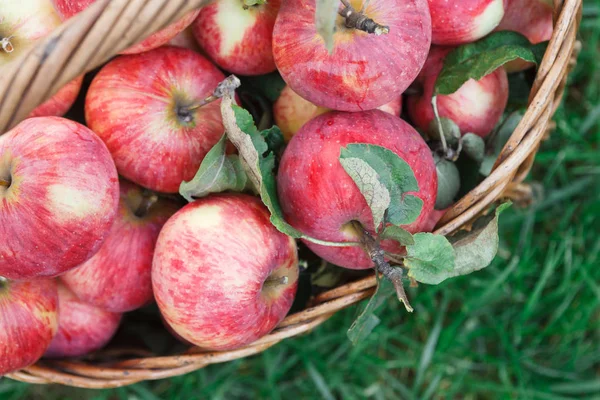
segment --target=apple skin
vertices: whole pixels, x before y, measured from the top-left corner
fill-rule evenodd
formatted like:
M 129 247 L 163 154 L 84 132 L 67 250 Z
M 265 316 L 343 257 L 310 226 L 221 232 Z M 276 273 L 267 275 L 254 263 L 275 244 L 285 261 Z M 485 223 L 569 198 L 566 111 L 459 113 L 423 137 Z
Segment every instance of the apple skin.
M 88 126 L 103 139 L 110 151 L 120 174 L 129 180 L 142 186 L 160 192 L 177 193 L 181 182 L 191 180 L 197 171 L 205 155 L 218 141 L 224 132 L 220 111 L 220 100 L 211 103 L 192 111 L 186 111 L 186 119 L 181 116 L 181 110 L 194 104 L 211 95 L 216 87 L 225 77 L 210 61 L 189 49 L 174 47 L 162 47 L 141 54 L 118 57 L 102 68 L 91 84 L 85 101 L 85 115 Z
M 16 280 L 58 276 L 90 258 L 100 247 L 107 235 L 116 215 L 119 193 L 117 171 L 106 147 L 94 133 L 83 125 L 58 117 L 40 117 L 25 120 L 0 138 L 0 178 L 10 182 L 10 187 L 0 186 L 0 240 L 3 244 L 0 248 L 0 276 Z
M 432 28 L 432 43 L 436 45 L 458 45 L 473 42 L 485 36 L 496 28 L 502 19 L 506 9 L 508 0 L 462 0 L 458 1 L 446 0 L 428 0 L 431 14 Z
M 55 281 L 49 278 L 26 282 L 4 281 L 0 280 L 0 376 L 25 368 L 39 360 L 50 344 L 57 331 L 58 323 L 58 300 L 57 289 Z
M 195 19 L 200 11 L 196 10 L 188 12 L 184 17 L 159 31 L 151 35 L 141 42 L 138 43 L 121 52 L 121 54 L 137 54 L 154 49 L 166 44 L 179 33 L 189 26 Z M 84 10 L 97 0 L 51 0 L 54 4 L 56 10 L 63 21 L 69 19 L 80 12 Z
M 106 311 L 82 301 L 58 279 L 58 302 L 59 308 L 58 331 L 44 354 L 44 358 L 79 357 L 98 350 L 104 347 L 114 335 L 119 326 L 122 315 Z
M 307 122 L 313 118 L 331 110 L 326 108 L 317 106 L 304 99 L 293 91 L 287 84 L 282 91 L 279 97 L 273 106 L 273 114 L 276 125 L 280 128 L 284 136 L 287 143 L 297 131 Z M 377 108 L 396 116 L 400 116 L 402 105 L 402 98 L 400 96 L 391 102 Z
M 151 276 L 152 260 L 155 246 L 160 230 L 169 217 L 175 213 L 179 207 L 176 202 L 162 198 L 157 200 L 144 215 L 136 216 L 136 211 L 144 199 L 144 189 L 130 182 L 121 179 L 119 210 L 115 221 L 103 245 L 93 257 L 78 267 L 64 274 L 61 279 L 81 300 L 108 311 L 119 313 L 131 311 L 141 307 L 153 300 Z
M 273 36 L 273 51 L 276 64 L 284 80 L 295 92 L 313 104 L 335 110 L 356 111 L 373 109 L 397 99 L 417 76 L 427 56 L 431 39 L 431 23 L 426 0 L 384 0 L 370 1 L 365 14 L 379 23 L 391 27 L 388 34 L 379 36 L 345 28 L 342 16 L 338 17 L 337 31 L 334 35 L 334 49 L 330 55 L 323 40 L 317 33 L 315 23 L 315 0 L 283 2 L 275 24 Z M 355 7 L 361 8 L 362 2 L 351 1 Z
M 50 0 L 9 0 L 2 2 L 2 9 L 0 19 L 0 38 L 13 37 L 9 40 L 14 49 L 10 54 L 0 48 L 0 69 L 26 52 L 34 45 L 36 41 L 46 36 L 62 23 Z M 83 77 L 79 77 L 69 83 L 59 90 L 55 95 L 32 111 L 28 117 L 47 116 L 63 116 L 73 104 L 80 90 Z
M 459 127 L 462 134 L 471 132 L 483 137 L 489 134 L 502 116 L 508 101 L 508 80 L 506 71 L 501 67 L 477 81 L 471 79 L 461 86 L 456 92 L 449 95 L 439 95 L 437 99 L 438 110 L 440 116 L 452 119 Z M 446 56 L 453 48 L 433 46 L 427 61 L 417 80 L 423 86 L 423 92 L 419 95 L 408 96 L 406 103 L 408 114 L 416 127 L 424 132 L 428 130 L 429 125 L 434 119 L 434 113 L 431 103 L 436 79 L 443 67 L 443 63 Z
M 525 35 L 532 44 L 536 44 L 550 40 L 553 32 L 553 6 L 551 0 L 508 0 L 508 7 L 502 20 L 495 31 L 514 31 Z M 535 64 L 526 62 L 520 59 L 518 59 L 504 65 L 505 69 L 509 72 L 515 72 L 524 70 L 534 66 Z
M 280 6 L 280 0 L 270 0 L 265 4 L 251 6 L 244 10 L 242 0 L 218 0 L 201 9 L 198 18 L 194 21 L 192 26 L 195 37 L 208 56 L 220 67 L 235 74 L 246 75 L 261 75 L 274 71 L 276 67 L 273 57 L 272 44 L 273 29 Z
M 207 56 L 196 40 L 193 33 L 192 26 L 194 25 L 191 25 L 181 32 L 169 41 L 168 45 L 170 46 L 181 47 L 189 49 L 194 51 L 206 57 Z
M 175 214 L 165 225 L 158 238 L 153 264 L 152 277 L 155 298 L 165 321 L 182 338 L 202 348 L 213 350 L 228 350 L 246 345 L 269 333 L 287 314 L 293 302 L 297 287 L 298 269 L 297 247 L 294 239 L 280 232 L 269 222 L 270 214 L 258 198 L 240 194 L 220 194 L 206 197 L 189 204 Z M 280 278 L 287 277 L 287 283 L 263 286 L 268 277 Z
M 351 221 L 359 221 L 369 232 L 374 233 L 372 215 L 365 199 L 352 179 L 346 172 L 339 161 L 340 149 L 351 143 L 373 144 L 384 147 L 394 152 L 409 164 L 413 170 L 420 190 L 413 194 L 423 200 L 423 208 L 417 220 L 404 228 L 413 233 L 422 231 L 434 207 L 437 191 L 437 178 L 435 164 L 430 150 L 420 135 L 408 124 L 398 117 L 376 110 L 357 113 L 331 112 L 319 116 L 306 123 L 289 143 L 283 154 L 278 173 L 278 193 L 287 222 L 302 232 L 317 239 L 340 242 L 361 240 L 356 232 L 347 226 Z M 311 250 L 324 259 L 338 266 L 353 269 L 367 269 L 374 265 L 360 247 L 328 247 L 304 241 Z M 382 241 L 382 248 L 398 253 L 399 248 L 389 241 Z

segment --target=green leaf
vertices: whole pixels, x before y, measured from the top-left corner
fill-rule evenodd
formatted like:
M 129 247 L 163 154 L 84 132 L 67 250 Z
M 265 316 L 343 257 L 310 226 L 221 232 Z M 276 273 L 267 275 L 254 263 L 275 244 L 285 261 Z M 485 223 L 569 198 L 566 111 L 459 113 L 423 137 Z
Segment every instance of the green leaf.
M 364 161 L 358 158 L 340 158 L 340 162 L 345 170 L 359 188 L 372 212 L 375 230 L 377 229 L 383 221 L 384 215 L 390 204 L 390 194 L 386 187 L 379 181 L 379 177 L 376 171 L 368 164 Z
M 378 284 L 375 292 L 364 309 L 348 330 L 347 335 L 352 344 L 356 345 L 367 337 L 380 322 L 380 318 L 375 313 L 381 306 L 395 291 L 393 284 L 388 279 L 380 278 L 376 273 Z
M 420 214 L 424 202 L 419 198 L 413 195 L 406 193 L 413 192 L 417 192 L 419 189 L 417 181 L 411 168 L 403 159 L 393 152 L 383 147 L 374 145 L 364 144 L 350 144 L 341 149 L 340 160 L 352 158 L 360 159 L 370 166 L 377 173 L 379 182 L 388 190 L 391 202 L 387 211 L 387 221 L 394 225 L 406 225 L 415 221 Z
M 206 155 L 193 179 L 188 182 L 182 182 L 179 189 L 179 193 L 189 202 L 193 202 L 195 198 L 200 198 L 212 193 L 221 192 L 229 190 L 239 192 L 243 191 L 247 187 L 248 179 L 246 174 L 237 155 L 226 155 L 226 137 L 224 134 L 219 141 Z
M 384 230 L 380 236 L 383 239 L 387 239 L 394 240 L 405 246 L 408 245 L 414 245 L 415 243 L 413 236 L 411 233 L 400 227 L 393 225 L 388 225 Z
M 452 246 L 446 237 L 430 233 L 418 233 L 412 236 L 415 241 L 414 245 L 406 246 L 407 255 L 404 261 L 405 266 L 409 268 L 408 276 L 420 282 L 428 284 L 437 284 L 446 279 L 447 275 L 454 270 L 455 264 L 455 252 Z
M 516 32 L 506 31 L 492 33 L 478 41 L 458 47 L 447 55 L 442 70 L 438 76 L 434 90 L 434 95 L 448 95 L 454 93 L 466 82 L 470 79 L 478 80 L 491 73 L 506 63 L 519 58 L 538 65 L 541 61 L 546 44 L 532 45 L 526 37 Z
M 494 132 L 487 137 L 488 144 L 486 144 L 487 150 L 486 154 L 480 166 L 479 171 L 482 175 L 487 176 L 491 173 L 492 168 L 501 152 L 505 144 L 506 144 L 523 117 L 524 113 L 521 109 L 508 115 L 501 125 L 498 126 Z
M 250 167 L 260 172 L 260 186 L 258 189 L 262 200 L 269 210 L 271 214 L 271 222 L 279 231 L 295 238 L 299 238 L 303 236 L 301 232 L 294 228 L 285 221 L 283 214 L 277 195 L 277 190 L 274 171 L 275 165 L 275 157 L 270 151 L 263 135 L 257 130 L 252 117 L 248 111 L 236 105 L 232 105 L 237 125 L 241 131 L 250 136 L 253 148 L 245 149 L 251 153 L 257 153 L 247 158 L 256 160 L 256 165 Z
M 282 153 L 285 147 L 285 141 L 282 132 L 278 126 L 275 125 L 270 128 L 263 130 L 261 133 L 267 143 L 268 149 L 276 154 Z
M 490 265 L 498 250 L 499 239 L 498 234 L 498 218 L 501 212 L 510 207 L 511 203 L 507 202 L 497 207 L 494 213 L 489 215 L 484 216 L 475 221 L 470 231 L 460 231 L 454 235 L 448 238 L 455 251 L 456 257 L 454 269 L 448 274 L 447 278 L 471 273 L 482 269 Z
M 323 38 L 326 47 L 329 53 L 332 53 L 334 45 L 334 41 L 333 37 L 335 32 L 335 24 L 337 19 L 340 2 L 337 0 L 316 0 L 315 23 L 318 34 Z

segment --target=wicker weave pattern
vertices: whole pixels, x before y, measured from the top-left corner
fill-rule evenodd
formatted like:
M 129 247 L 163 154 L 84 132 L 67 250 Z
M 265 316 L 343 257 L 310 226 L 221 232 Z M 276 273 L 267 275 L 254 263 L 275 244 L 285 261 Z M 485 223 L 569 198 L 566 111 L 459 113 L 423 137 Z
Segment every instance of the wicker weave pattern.
M 3 70 L 0 76 L 0 132 L 4 132 L 26 117 L 30 111 L 57 92 L 62 86 L 78 76 L 100 65 L 122 50 L 182 17 L 189 11 L 207 4 L 210 0 L 98 0 L 95 4 L 62 26 L 48 37 L 42 40 L 29 52 Z M 259 353 L 284 339 L 308 332 L 325 321 L 337 311 L 356 303 L 372 295 L 377 280 L 372 276 L 325 292 L 313 299 L 311 307 L 287 317 L 272 333 L 241 349 L 223 352 L 204 352 L 197 348 L 192 348 L 180 355 L 160 357 L 134 350 L 107 350 L 102 356 L 112 355 L 121 360 L 110 363 L 95 363 L 93 359 L 86 361 L 45 361 L 7 376 L 13 379 L 38 384 L 56 383 L 87 388 L 105 388 L 122 386 L 145 380 L 159 379 L 184 374 L 211 364 L 225 362 Z M 490 176 L 453 206 L 440 221 L 436 233 L 449 234 L 466 225 L 500 197 L 519 197 L 526 191 L 521 183 L 529 172 L 539 145 L 551 127 L 550 119 L 558 106 L 563 95 L 568 71 L 574 64 L 580 45 L 576 40 L 577 29 L 581 18 L 582 0 L 555 0 L 554 32 L 534 84 L 526 114 L 501 153 Z

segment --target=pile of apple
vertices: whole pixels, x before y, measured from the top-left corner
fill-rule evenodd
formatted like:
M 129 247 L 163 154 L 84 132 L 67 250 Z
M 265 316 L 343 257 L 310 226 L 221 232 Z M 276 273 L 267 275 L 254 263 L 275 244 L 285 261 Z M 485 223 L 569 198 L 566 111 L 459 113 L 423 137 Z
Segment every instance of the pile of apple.
M 446 208 L 456 200 L 457 188 L 438 196 L 438 163 L 449 159 L 447 147 L 467 133 L 484 139 L 501 120 L 508 98 L 507 70 L 522 70 L 530 66 L 521 62 L 494 71 L 479 80 L 469 80 L 455 93 L 437 98 L 437 118 L 431 101 L 436 79 L 451 48 L 480 39 L 494 30 L 517 30 L 534 42 L 546 41 L 552 32 L 551 3 L 540 0 L 345 0 L 340 3 L 331 53 L 315 25 L 315 0 L 218 0 L 124 51 L 101 68 L 90 83 L 85 99 L 85 125 L 62 117 L 74 103 L 82 85 L 83 76 L 71 82 L 16 127 L 0 136 L 0 376 L 28 366 L 42 357 L 79 357 L 104 347 L 115 333 L 123 315 L 155 300 L 168 328 L 184 340 L 208 350 L 227 350 L 247 345 L 273 330 L 289 311 L 297 290 L 299 264 L 296 240 L 274 228 L 267 208 L 251 190 L 211 194 L 186 204 L 178 193 L 181 183 L 193 179 L 207 153 L 222 139 L 224 131 L 220 100 L 213 92 L 225 78 L 224 71 L 245 76 L 265 75 L 277 70 L 287 85 L 273 106 L 273 117 L 288 144 L 278 161 L 277 192 L 286 221 L 297 230 L 323 241 L 343 243 L 357 240 L 357 224 L 372 234 L 376 229 L 366 197 L 339 162 L 341 148 L 352 143 L 382 146 L 402 158 L 411 168 L 420 189 L 411 194 L 422 202 L 421 212 L 413 222 L 402 227 L 411 233 L 430 231 Z M 89 6 L 95 0 L 8 0 L 0 4 L 0 70 L 67 19 Z M 307 247 L 327 262 L 350 269 L 373 269 L 373 256 L 359 247 L 328 246 L 305 240 Z M 397 243 L 384 239 L 380 248 L 400 251 Z M 403 99 L 408 122 L 400 118 Z M 228 144 L 228 155 L 238 151 Z

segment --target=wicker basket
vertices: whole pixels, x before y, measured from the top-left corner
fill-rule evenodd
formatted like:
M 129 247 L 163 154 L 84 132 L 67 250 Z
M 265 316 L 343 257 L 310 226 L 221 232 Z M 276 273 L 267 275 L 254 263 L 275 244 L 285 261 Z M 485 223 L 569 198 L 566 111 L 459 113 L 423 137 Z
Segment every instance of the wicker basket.
M 124 49 L 182 17 L 189 11 L 207 4 L 211 0 L 97 0 L 95 4 L 57 29 L 16 62 L 4 68 L 0 77 L 0 132 L 4 132 L 22 120 L 38 105 L 53 95 L 61 87 L 76 77 L 99 66 Z M 20 381 L 39 384 L 55 383 L 86 388 L 105 388 L 129 385 L 139 381 L 159 379 L 184 374 L 211 364 L 225 362 L 259 353 L 282 340 L 307 332 L 324 322 L 336 312 L 372 295 L 377 280 L 372 276 L 335 288 L 319 295 L 312 300 L 309 308 L 289 316 L 270 334 L 243 348 L 224 352 L 204 352 L 197 348 L 192 348 L 182 354 L 159 357 L 141 351 L 131 350 L 124 351 L 108 350 L 103 355 L 113 353 L 113 361 L 44 361 L 7 376 Z M 562 98 L 568 72 L 573 65 L 580 45 L 576 40 L 577 30 L 581 16 L 582 0 L 554 0 L 555 12 L 555 30 L 537 75 L 530 97 L 527 112 L 500 155 L 491 174 L 474 189 L 454 205 L 439 222 L 436 234 L 449 234 L 466 225 L 500 197 L 520 198 L 526 191 L 522 183 L 530 169 L 539 145 L 552 125 L 550 120 Z

